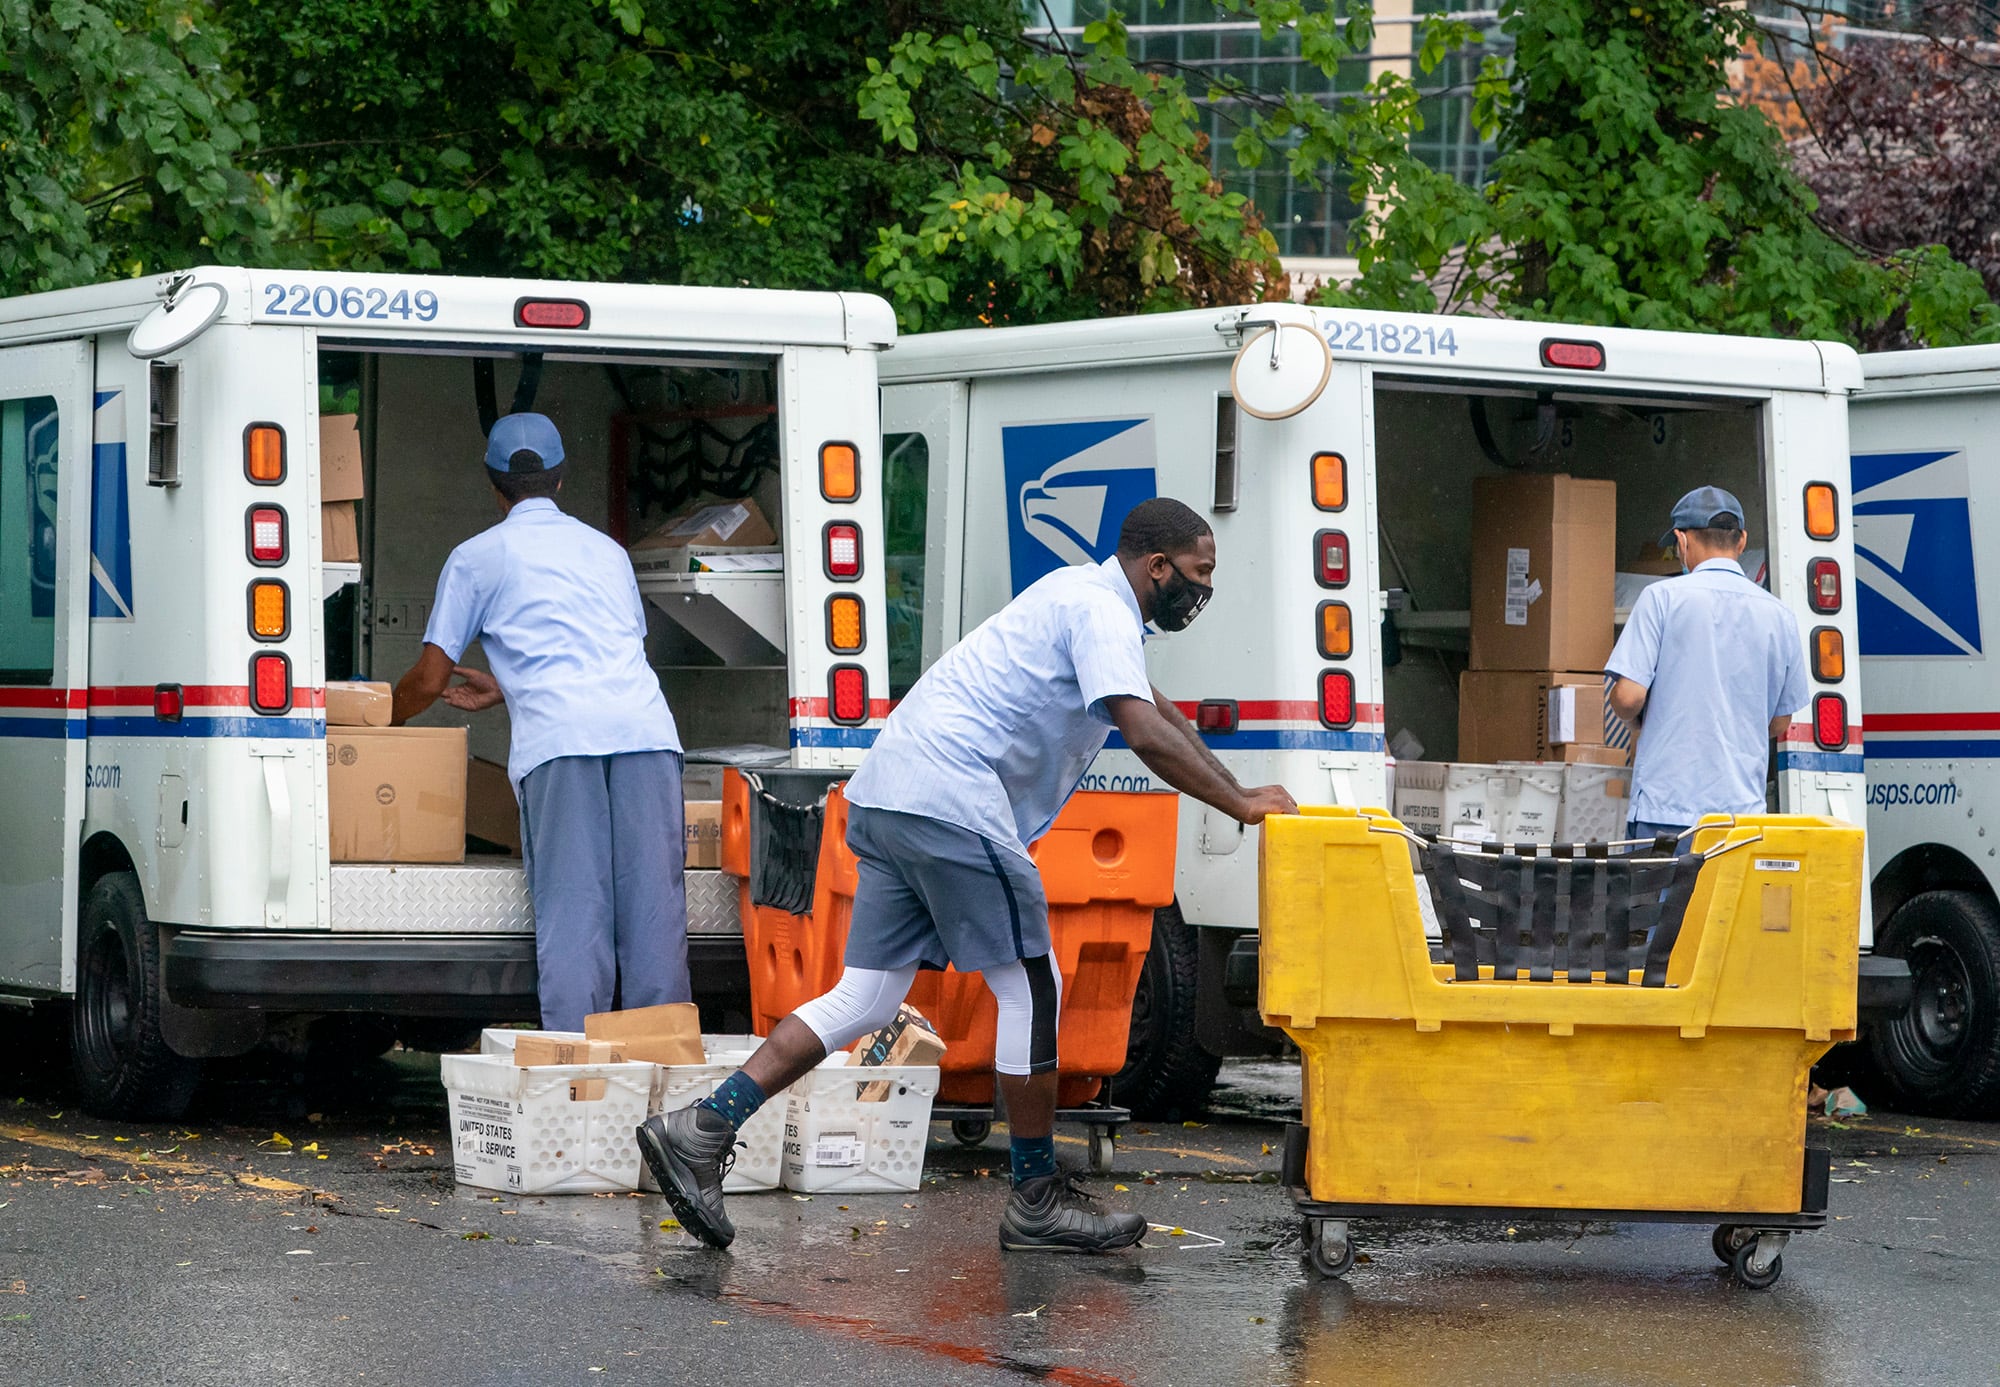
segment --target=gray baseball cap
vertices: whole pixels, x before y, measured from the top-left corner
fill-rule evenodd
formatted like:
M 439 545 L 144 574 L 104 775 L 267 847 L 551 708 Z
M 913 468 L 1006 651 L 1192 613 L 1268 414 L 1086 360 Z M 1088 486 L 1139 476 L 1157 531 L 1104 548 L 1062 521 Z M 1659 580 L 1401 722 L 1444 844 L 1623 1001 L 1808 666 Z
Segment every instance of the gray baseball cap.
M 1742 505 L 1733 494 L 1715 486 L 1702 486 L 1684 495 L 1676 504 L 1673 510 L 1669 529 L 1661 536 L 1660 543 L 1664 546 L 1673 544 L 1675 531 L 1715 528 L 1744 528 L 1744 511 Z

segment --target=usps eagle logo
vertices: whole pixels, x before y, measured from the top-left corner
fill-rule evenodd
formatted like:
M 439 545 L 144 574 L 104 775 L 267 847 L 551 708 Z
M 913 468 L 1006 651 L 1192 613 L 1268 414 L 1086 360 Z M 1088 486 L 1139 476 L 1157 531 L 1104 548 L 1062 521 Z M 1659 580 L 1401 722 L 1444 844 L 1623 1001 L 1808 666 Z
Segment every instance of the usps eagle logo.
M 1968 461 L 1963 449 L 1854 455 L 1852 461 L 1854 536 L 1858 585 L 1857 608 L 1861 653 L 1873 656 L 1984 656 L 1974 568 Z
M 1012 591 L 1017 594 L 1057 567 L 1102 561 L 1115 552 L 1119 528 L 1132 507 L 1156 494 L 1156 449 L 1154 421 L 1148 417 L 1013 425 L 1001 428 L 1007 494 Z

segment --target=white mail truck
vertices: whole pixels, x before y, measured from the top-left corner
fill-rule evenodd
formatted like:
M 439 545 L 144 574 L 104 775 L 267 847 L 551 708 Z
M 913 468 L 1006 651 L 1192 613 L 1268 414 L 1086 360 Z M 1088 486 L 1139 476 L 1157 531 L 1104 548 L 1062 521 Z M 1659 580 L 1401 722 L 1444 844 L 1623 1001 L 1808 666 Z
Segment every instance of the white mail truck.
M 2000 1116 L 2000 817 L 2000 690 L 1986 647 L 1994 628 L 1981 600 L 2000 590 L 2000 348 L 1981 346 L 1865 356 L 1863 389 L 1850 405 L 1856 608 L 1865 699 L 1869 837 L 1875 870 L 1873 912 L 1879 946 L 1908 960 L 1914 992 L 1911 1008 L 1869 1031 L 1868 1056 L 1891 1101 L 1904 1110 L 1951 1115 Z
M 374 1017 L 371 1045 L 396 1032 L 420 1041 L 537 1011 L 532 921 L 518 858 L 484 855 L 443 863 L 337 860 L 330 838 L 325 689 L 329 679 L 396 679 L 417 657 L 438 572 L 452 547 L 498 519 L 479 459 L 495 415 L 529 407 L 552 416 L 567 440 L 566 509 L 630 542 L 694 505 L 754 502 L 773 542 L 707 554 L 683 547 L 640 573 L 653 615 L 649 649 L 689 750 L 721 746 L 800 766 L 851 766 L 885 714 L 889 671 L 876 360 L 895 338 L 890 309 L 868 295 L 214 268 L 0 301 L 0 1002 L 69 1004 L 72 1054 L 85 1101 L 105 1115 L 168 1116 L 186 1105 L 202 1059 L 242 1053 L 268 1035 L 291 1042 L 326 1017 Z M 734 882 L 700 870 L 688 875 L 697 979 L 727 987 L 745 980 Z M 351 414 L 363 462 L 342 489 L 354 509 L 323 508 L 321 419 Z M 509 728 L 498 710 L 469 720 L 473 755 L 504 764 Z
M 1774 757 L 1771 798 L 1778 808 L 1859 821 L 1864 811 L 1858 675 L 1844 655 L 1854 647 L 1854 547 L 1845 468 L 1847 399 L 1862 379 L 1854 352 L 1836 345 L 1309 308 L 1287 304 L 906 337 L 883 363 L 885 465 L 907 483 L 888 492 L 886 527 L 906 537 L 888 574 L 891 623 L 920 628 L 924 661 L 1055 565 L 1103 560 L 1130 505 L 1157 492 L 1191 503 L 1213 524 L 1220 554 L 1215 600 L 1189 630 L 1151 643 L 1155 684 L 1182 701 L 1215 752 L 1244 783 L 1283 782 L 1301 802 L 1389 805 L 1390 740 L 1436 761 L 1457 760 L 1460 675 L 1467 663 L 1474 479 L 1533 471 L 1616 481 L 1616 554 L 1637 555 L 1662 532 L 1674 501 L 1694 485 L 1718 483 L 1744 499 L 1750 549 L 1764 552 L 1770 588 L 1794 610 L 1816 661 L 1811 696 Z M 1130 1063 L 1113 1093 L 1145 1113 L 1198 1106 L 1224 1054 L 1253 1052 L 1269 1039 L 1254 1027 L 1257 836 L 1220 813 L 1183 801 L 1175 907 L 1161 912 L 1135 1010 Z M 1156 789 L 1143 766 L 1113 743 L 1084 781 L 1091 789 Z M 1551 574 L 1524 574 L 1523 602 L 1534 601 Z

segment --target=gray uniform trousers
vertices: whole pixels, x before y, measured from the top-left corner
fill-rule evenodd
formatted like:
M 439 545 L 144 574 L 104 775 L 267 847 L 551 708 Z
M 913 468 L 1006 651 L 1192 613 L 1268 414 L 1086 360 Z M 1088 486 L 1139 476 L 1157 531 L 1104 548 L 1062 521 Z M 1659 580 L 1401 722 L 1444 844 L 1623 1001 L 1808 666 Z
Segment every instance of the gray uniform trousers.
M 536 767 L 520 784 L 524 864 L 534 908 L 542 1025 L 550 1030 L 581 1031 L 585 1015 L 612 1009 L 615 992 L 625 1009 L 692 1000 L 687 951 L 681 754 L 662 751 L 601 756 L 560 757 Z

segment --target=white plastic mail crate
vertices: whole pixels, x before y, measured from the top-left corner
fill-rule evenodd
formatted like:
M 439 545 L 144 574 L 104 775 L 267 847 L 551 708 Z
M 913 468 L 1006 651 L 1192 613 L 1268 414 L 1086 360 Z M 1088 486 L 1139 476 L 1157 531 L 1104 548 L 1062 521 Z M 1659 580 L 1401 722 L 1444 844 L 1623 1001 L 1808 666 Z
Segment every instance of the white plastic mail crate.
M 519 1194 L 622 1192 L 636 1189 L 641 1162 L 633 1133 L 648 1111 L 657 1066 L 643 1063 L 518 1068 L 509 1055 L 442 1055 L 440 1072 L 448 1094 L 455 1178 L 461 1185 Z
M 761 1043 L 757 1036 L 703 1035 L 703 1044 L 709 1062 L 696 1066 L 660 1066 L 649 1109 L 654 1113 L 665 1113 L 687 1107 L 709 1096 Z M 775 1096 L 740 1128 L 734 1163 L 723 1181 L 725 1193 L 748 1193 L 774 1190 L 780 1187 L 785 1110 L 783 1094 Z M 659 1189 L 650 1169 L 642 1164 L 639 1187 L 651 1191 Z
M 915 1191 L 921 1183 L 932 1104 L 940 1082 L 937 1066 L 852 1066 L 834 1062 L 817 1069 L 793 1085 L 788 1095 L 785 1125 L 783 1181 L 785 1188 L 802 1193 L 853 1193 Z M 887 1080 L 892 1084 L 885 1099 L 875 1102 L 862 1101 L 860 1092 L 868 1083 Z

